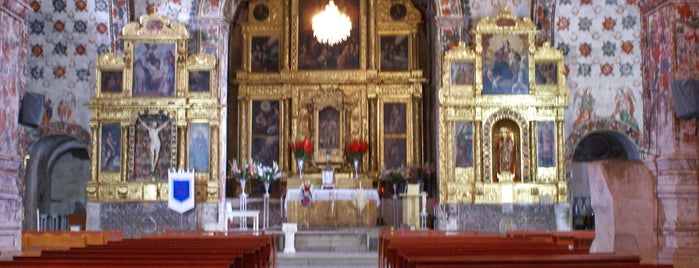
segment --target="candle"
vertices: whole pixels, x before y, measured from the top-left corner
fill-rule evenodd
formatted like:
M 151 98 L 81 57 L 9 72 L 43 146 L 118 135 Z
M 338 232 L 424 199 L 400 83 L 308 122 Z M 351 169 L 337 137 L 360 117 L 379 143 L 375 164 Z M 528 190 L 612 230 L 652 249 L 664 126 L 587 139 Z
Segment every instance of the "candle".
M 422 197 L 422 212 L 426 212 L 426 196 L 427 196 L 426 192 L 423 192 L 421 193 Z

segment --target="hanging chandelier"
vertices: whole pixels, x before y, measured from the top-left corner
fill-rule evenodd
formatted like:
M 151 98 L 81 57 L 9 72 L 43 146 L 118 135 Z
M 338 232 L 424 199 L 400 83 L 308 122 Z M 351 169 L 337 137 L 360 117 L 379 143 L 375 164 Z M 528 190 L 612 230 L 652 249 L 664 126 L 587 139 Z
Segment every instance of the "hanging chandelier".
M 312 19 L 313 36 L 321 43 L 327 44 L 331 46 L 341 42 L 347 39 L 350 33 L 352 27 L 350 18 L 345 14 L 341 13 L 333 0 L 330 0 L 323 11 L 315 15 Z

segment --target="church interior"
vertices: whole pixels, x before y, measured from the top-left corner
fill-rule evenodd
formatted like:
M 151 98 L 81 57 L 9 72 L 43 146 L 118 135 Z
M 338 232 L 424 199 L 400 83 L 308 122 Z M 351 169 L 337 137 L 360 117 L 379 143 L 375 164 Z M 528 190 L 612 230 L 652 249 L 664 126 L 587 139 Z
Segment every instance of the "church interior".
M 23 233 L 43 231 L 116 231 L 128 238 L 162 234 L 172 230 L 219 231 L 250 228 L 276 232 L 320 230 L 331 232 L 351 228 L 453 231 L 471 230 L 486 234 L 531 231 L 594 233 L 590 251 L 637 255 L 643 263 L 695 267 L 699 262 L 699 148 L 697 137 L 699 110 L 699 0 L 170 0 L 0 0 L 0 126 L 0 259 L 22 254 Z

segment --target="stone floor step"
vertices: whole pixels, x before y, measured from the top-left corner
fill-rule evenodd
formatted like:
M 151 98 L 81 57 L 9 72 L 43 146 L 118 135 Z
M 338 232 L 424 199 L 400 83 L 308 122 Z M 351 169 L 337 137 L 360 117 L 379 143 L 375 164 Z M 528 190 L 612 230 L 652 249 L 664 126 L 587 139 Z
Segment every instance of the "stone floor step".
M 359 268 L 378 267 L 378 253 L 375 251 L 368 251 L 364 252 L 307 252 L 285 253 L 277 253 L 277 267 L 282 268 L 309 267 L 345 268 Z

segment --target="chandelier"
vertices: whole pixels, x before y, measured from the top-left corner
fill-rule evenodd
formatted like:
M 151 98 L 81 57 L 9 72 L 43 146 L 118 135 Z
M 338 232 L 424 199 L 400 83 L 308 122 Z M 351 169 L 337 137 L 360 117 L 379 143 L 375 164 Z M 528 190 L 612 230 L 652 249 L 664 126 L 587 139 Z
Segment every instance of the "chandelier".
M 350 31 L 352 27 L 350 18 L 345 14 L 341 13 L 338 9 L 333 0 L 330 1 L 323 11 L 315 15 L 312 19 L 313 36 L 318 40 L 318 42 L 327 44 L 331 46 L 346 40 L 350 34 Z

